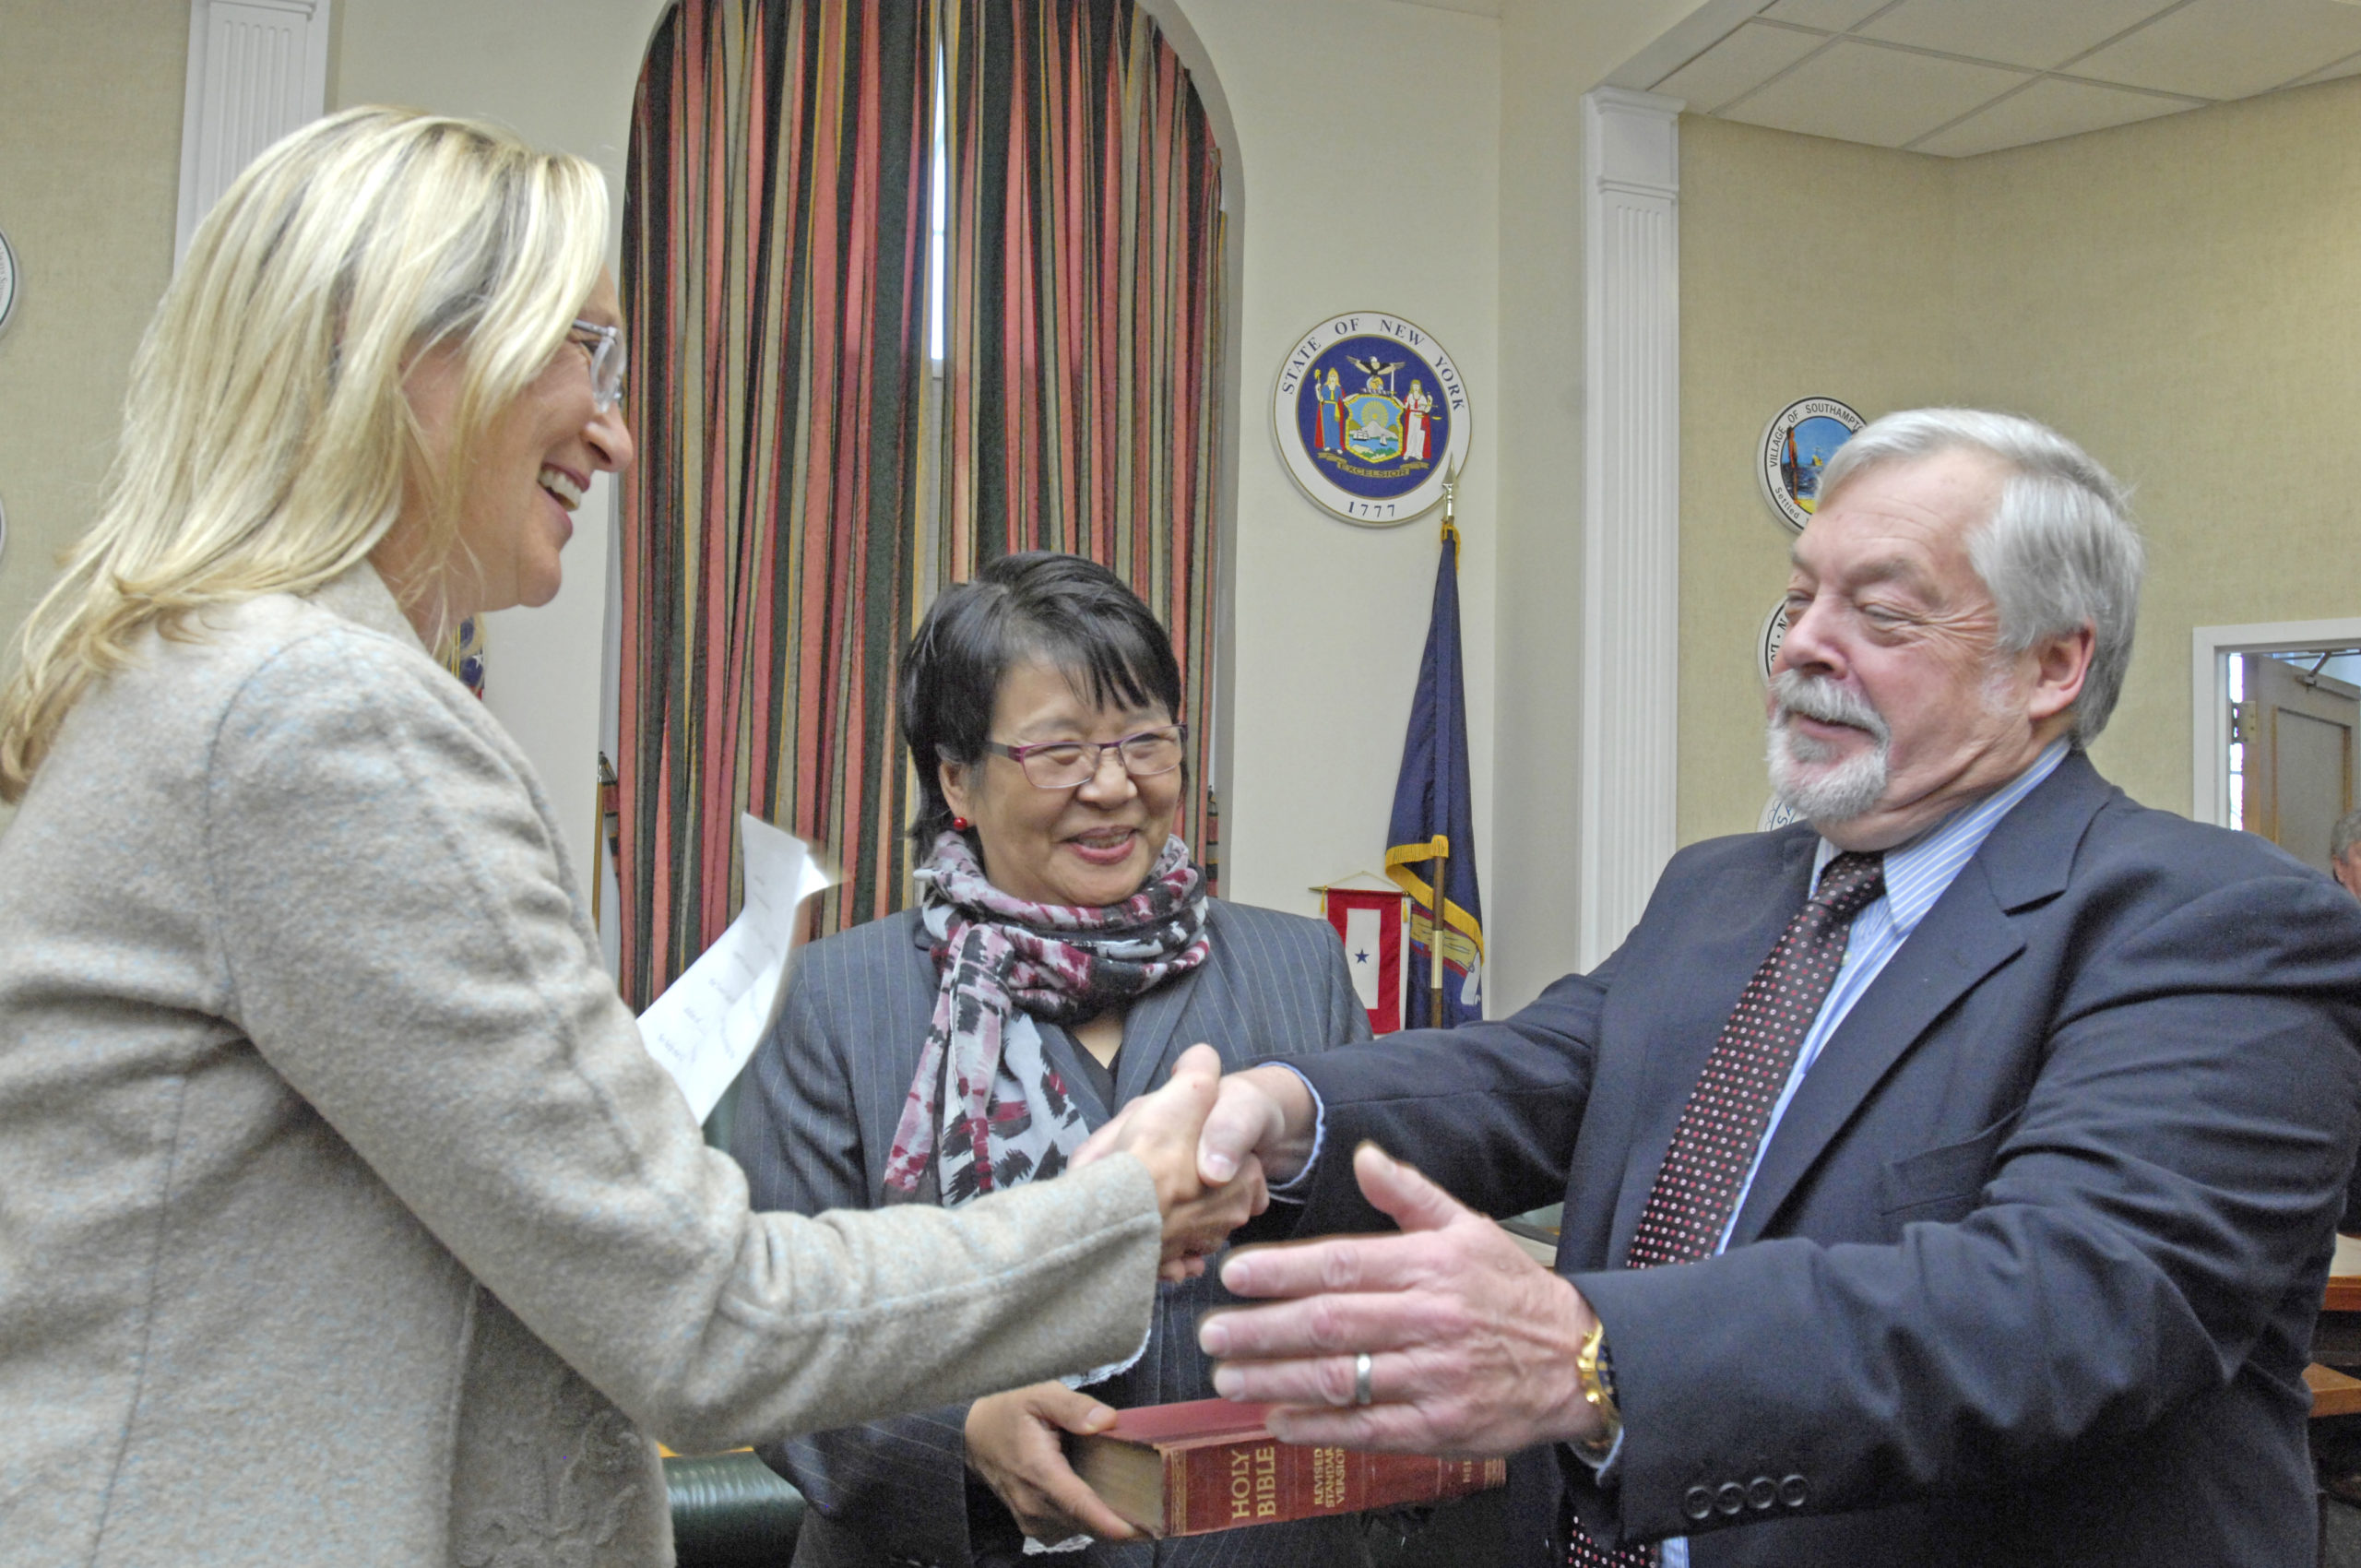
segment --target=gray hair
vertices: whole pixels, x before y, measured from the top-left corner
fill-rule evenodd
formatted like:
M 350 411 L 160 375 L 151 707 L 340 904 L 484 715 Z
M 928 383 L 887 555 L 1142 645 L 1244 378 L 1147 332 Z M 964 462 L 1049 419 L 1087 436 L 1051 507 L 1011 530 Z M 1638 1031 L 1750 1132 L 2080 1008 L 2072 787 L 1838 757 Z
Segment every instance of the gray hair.
M 2343 860 L 2356 844 L 2361 842 L 2361 809 L 2347 813 L 2339 819 L 2332 829 L 2330 856 L 2331 861 Z
M 2073 743 L 2084 748 L 2102 731 L 2118 697 L 2131 653 L 2146 555 L 2122 486 L 2077 445 L 2032 420 L 2007 414 L 1961 409 L 1927 409 L 1892 413 L 1869 423 L 1837 449 L 1819 484 L 1823 507 L 1847 481 L 1871 467 L 1964 448 L 1990 454 L 2010 470 L 1993 516 L 1968 538 L 1971 564 L 1992 595 L 1999 618 L 1999 653 L 2021 653 L 2046 636 L 2069 634 L 2086 624 L 2094 628 L 2093 658 L 2074 709 Z

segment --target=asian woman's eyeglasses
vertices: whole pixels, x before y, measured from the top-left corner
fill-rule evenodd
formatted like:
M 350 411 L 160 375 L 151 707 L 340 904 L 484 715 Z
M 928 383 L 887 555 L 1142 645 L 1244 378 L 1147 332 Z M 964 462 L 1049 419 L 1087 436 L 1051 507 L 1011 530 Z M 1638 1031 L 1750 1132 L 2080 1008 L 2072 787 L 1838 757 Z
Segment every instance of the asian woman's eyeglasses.
M 1092 779 L 1099 772 L 1104 753 L 1114 752 L 1126 772 L 1135 779 L 1171 772 L 1181 765 L 1187 727 L 1177 724 L 1145 731 L 1110 742 L 1057 742 L 1014 745 L 987 741 L 985 749 L 1016 762 L 1033 786 L 1046 790 L 1070 789 Z

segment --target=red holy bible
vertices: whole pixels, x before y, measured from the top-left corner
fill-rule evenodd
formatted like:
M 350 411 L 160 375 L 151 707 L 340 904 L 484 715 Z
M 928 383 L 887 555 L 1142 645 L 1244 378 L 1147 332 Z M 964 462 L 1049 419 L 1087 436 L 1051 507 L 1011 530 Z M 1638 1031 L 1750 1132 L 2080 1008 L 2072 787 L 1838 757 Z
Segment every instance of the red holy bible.
M 1213 1399 L 1127 1409 L 1104 1433 L 1065 1438 L 1074 1468 L 1120 1516 L 1155 1537 L 1191 1536 L 1256 1525 L 1452 1499 L 1505 1484 L 1506 1460 L 1463 1460 L 1288 1443 L 1272 1437 L 1264 1422 L 1267 1406 Z

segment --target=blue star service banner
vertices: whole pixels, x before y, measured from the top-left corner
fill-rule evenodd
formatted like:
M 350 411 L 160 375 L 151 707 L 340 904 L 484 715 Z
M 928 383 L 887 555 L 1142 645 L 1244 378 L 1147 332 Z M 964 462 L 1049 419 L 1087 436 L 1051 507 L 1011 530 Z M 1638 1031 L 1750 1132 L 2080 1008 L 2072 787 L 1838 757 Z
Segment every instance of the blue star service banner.
M 1410 898 L 1409 940 L 1412 947 L 1405 988 L 1405 1027 L 1452 1027 L 1480 1018 L 1483 936 L 1472 826 L 1456 575 L 1459 537 L 1447 505 L 1430 626 L 1407 729 L 1389 835 L 1385 871 Z M 1441 1014 L 1435 1011 L 1433 947 L 1438 880 L 1442 885 Z

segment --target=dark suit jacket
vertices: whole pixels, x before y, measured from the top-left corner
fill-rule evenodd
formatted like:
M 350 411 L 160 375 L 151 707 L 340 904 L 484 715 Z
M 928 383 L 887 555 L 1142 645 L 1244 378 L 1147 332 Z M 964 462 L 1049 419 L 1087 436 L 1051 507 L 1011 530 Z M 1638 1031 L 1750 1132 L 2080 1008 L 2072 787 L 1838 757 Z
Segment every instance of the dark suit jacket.
M 2005 818 L 1833 1035 L 1776 1128 L 1724 1255 L 1694 1265 L 1631 1272 L 1619 1265 L 1686 1098 L 1741 990 L 1806 895 L 1816 837 L 1808 827 L 1707 842 L 1677 854 L 1624 946 L 1594 974 L 1562 980 L 1516 1017 L 1439 1036 L 1405 1035 L 1301 1067 L 1326 1101 L 1331 1151 L 1373 1136 L 1482 1209 L 1504 1215 L 1564 1194 L 1560 1265 L 1607 1324 L 1626 1434 L 1616 1474 L 1603 1486 L 1563 1453 L 1521 1455 L 1512 1485 L 1519 1562 L 1558 1561 L 1560 1489 L 1608 1539 L 1690 1535 L 1695 1564 L 2241 1564 L 2274 1568 L 2310 1562 L 2314 1526 L 2302 1371 L 2361 1120 L 2361 908 L 2328 880 L 2257 839 L 2137 806 L 2074 754 Z M 1304 1229 L 1367 1228 L 1345 1160 L 1323 1153 Z
M 799 957 L 776 1028 L 759 1048 L 744 1081 L 731 1149 L 747 1172 L 755 1208 L 806 1212 L 881 1206 L 884 1159 L 905 1103 L 936 1001 L 936 970 L 915 910 L 818 942 Z M 1370 1036 L 1334 927 L 1317 920 L 1211 900 L 1207 962 L 1133 1004 L 1116 1072 L 1117 1106 L 1101 1106 L 1066 1031 L 1045 1025 L 1045 1047 L 1095 1128 L 1133 1097 L 1162 1084 L 1178 1054 L 1199 1040 L 1214 1044 L 1232 1068 L 1274 1054 L 1309 1053 Z M 1021 1542 L 1007 1511 L 965 1471 L 964 1405 L 777 1444 L 762 1455 L 813 1502 L 796 1557 L 799 1564 L 967 1563 L 976 1552 L 1016 1551 Z M 1118 1408 L 1213 1396 L 1209 1366 L 1195 1344 L 1196 1323 L 1208 1305 L 1230 1300 L 1211 1278 L 1161 1287 L 1149 1348 L 1136 1367 L 1089 1392 Z M 1256 1528 L 1167 1543 L 1155 1561 L 1199 1565 L 1334 1563 L 1358 1560 L 1355 1521 L 1330 1520 Z M 1104 1545 L 1040 1561 L 1064 1565 L 1147 1563 L 1151 1547 Z

